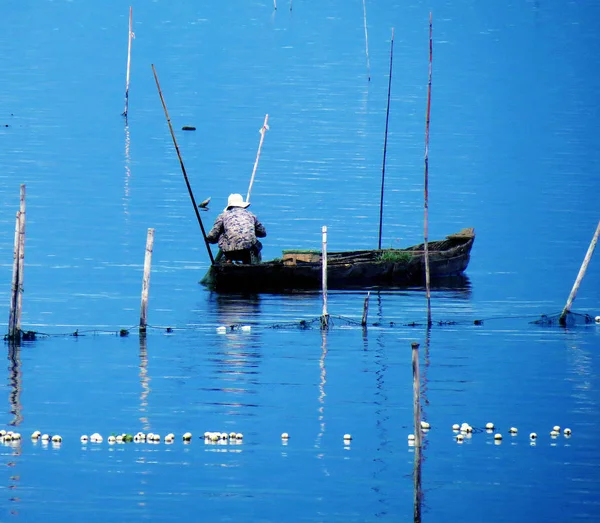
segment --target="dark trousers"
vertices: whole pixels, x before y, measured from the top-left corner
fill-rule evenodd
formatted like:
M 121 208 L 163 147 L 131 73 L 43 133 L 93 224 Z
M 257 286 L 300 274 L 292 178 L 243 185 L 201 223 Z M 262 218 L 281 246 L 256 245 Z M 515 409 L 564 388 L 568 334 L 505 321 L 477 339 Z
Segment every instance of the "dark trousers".
M 256 264 L 261 262 L 261 255 L 260 251 L 263 245 L 258 241 L 255 245 L 248 249 L 235 250 L 231 251 L 222 251 L 226 262 L 232 263 L 236 262 L 244 264 Z

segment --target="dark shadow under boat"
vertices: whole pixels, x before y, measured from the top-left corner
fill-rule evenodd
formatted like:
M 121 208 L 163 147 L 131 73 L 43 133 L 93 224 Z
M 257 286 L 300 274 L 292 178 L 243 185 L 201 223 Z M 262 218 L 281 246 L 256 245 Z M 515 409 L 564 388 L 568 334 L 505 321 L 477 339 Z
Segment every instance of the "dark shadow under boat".
M 365 250 L 327 253 L 327 283 L 330 290 L 409 288 L 425 284 L 425 247 L 423 243 L 403 249 Z M 241 264 L 216 264 L 211 266 L 200 283 L 217 292 L 249 292 L 284 293 L 322 289 L 322 274 L 321 253 L 317 251 L 285 251 L 282 258 L 253 265 Z M 443 240 L 428 242 L 430 280 L 432 287 L 452 285 L 448 278 L 462 275 L 468 265 L 475 236 L 474 229 L 469 228 L 448 236 Z

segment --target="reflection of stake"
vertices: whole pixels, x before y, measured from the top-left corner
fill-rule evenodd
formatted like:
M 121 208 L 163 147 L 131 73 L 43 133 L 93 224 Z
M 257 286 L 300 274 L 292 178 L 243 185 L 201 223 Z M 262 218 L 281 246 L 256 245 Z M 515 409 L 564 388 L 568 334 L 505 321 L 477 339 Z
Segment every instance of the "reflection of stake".
M 198 222 L 200 226 L 205 244 L 210 258 L 211 264 L 214 264 L 214 259 L 200 215 L 198 209 L 187 175 L 175 136 L 164 99 L 162 93 L 157 75 L 155 69 L 154 64 L 152 64 L 152 68 L 155 80 L 165 114 L 174 145 L 177 153 L 184 178 L 191 200 Z

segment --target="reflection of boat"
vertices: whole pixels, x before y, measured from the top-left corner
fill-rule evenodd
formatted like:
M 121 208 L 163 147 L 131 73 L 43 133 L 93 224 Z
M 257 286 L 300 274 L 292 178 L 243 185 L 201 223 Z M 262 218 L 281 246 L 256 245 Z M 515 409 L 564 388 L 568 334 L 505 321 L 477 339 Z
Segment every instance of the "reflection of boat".
M 425 280 L 425 262 L 424 243 L 403 249 L 363 250 L 358 251 L 332 252 L 327 254 L 327 281 L 329 289 L 376 288 L 403 287 L 418 284 L 423 284 Z M 239 264 L 216 264 L 211 266 L 201 283 L 218 292 L 238 291 L 269 292 L 281 292 L 321 288 L 322 274 L 321 253 L 317 251 L 284 251 L 283 258 L 254 265 Z M 438 279 L 461 274 L 467 268 L 475 235 L 473 228 L 469 228 L 448 236 L 444 240 L 428 242 L 429 264 L 431 281 L 434 286 Z

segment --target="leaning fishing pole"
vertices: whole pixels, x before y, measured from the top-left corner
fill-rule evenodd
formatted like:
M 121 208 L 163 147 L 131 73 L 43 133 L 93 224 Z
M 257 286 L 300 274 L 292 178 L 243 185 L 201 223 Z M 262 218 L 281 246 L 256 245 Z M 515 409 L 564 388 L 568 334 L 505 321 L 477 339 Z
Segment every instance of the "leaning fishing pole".
M 155 69 L 154 64 L 152 64 L 152 69 L 162 104 L 170 131 L 180 164 L 184 178 L 191 200 L 198 222 L 200 226 L 206 247 L 210 258 L 211 264 L 215 263 L 213 256 L 199 212 L 187 175 L 177 142 L 175 136 L 167 109 L 162 93 L 157 75 Z

